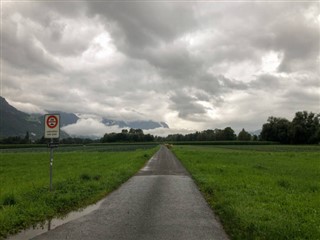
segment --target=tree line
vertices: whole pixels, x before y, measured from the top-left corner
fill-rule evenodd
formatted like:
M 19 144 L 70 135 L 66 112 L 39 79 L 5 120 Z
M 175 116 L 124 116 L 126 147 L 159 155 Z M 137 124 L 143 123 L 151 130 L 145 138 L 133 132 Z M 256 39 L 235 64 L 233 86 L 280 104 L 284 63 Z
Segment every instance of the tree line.
M 284 118 L 269 117 L 267 123 L 263 124 L 262 131 L 260 135 L 260 139 L 266 141 L 274 141 L 279 142 L 285 144 L 316 144 L 320 143 L 320 128 L 319 121 L 320 115 L 310 112 L 305 111 L 301 112 L 297 112 L 294 117 L 292 121 L 290 121 Z
M 38 139 L 32 139 L 29 137 L 29 133 L 27 130 L 25 137 L 17 136 L 4 138 L 0 140 L 0 144 L 46 144 L 50 142 L 50 139 L 45 139 L 44 136 Z M 96 140 L 88 138 L 84 138 L 68 137 L 69 138 L 65 138 L 59 139 L 59 143 L 64 144 L 85 144 L 96 143 L 100 143 L 100 139 Z
M 223 129 L 209 129 L 202 131 L 198 131 L 194 133 L 190 133 L 185 135 L 181 134 L 171 134 L 165 137 L 154 136 L 150 134 L 145 134 L 142 129 L 124 129 L 119 133 L 105 133 L 103 137 L 97 140 L 78 138 L 68 138 L 60 139 L 60 143 L 65 144 L 87 144 L 92 143 L 131 142 L 163 142 L 192 141 L 264 141 L 269 141 L 278 142 L 284 144 L 320 144 L 320 123 L 319 125 L 320 114 L 316 114 L 311 112 L 304 111 L 302 112 L 297 112 L 292 121 L 282 118 L 272 116 L 268 118 L 267 123 L 263 124 L 260 136 L 252 135 L 244 129 L 243 129 L 236 135 L 234 130 L 230 126 Z M 22 144 L 31 143 L 29 133 L 27 131 L 25 137 L 10 137 L 0 140 L 0 143 L 5 144 Z M 49 140 L 42 138 L 37 140 L 33 143 L 45 143 Z
M 217 129 L 217 128 L 213 130 L 212 129 L 208 129 L 203 131 L 197 131 L 197 132 L 184 135 L 180 134 L 173 134 L 166 136 L 168 137 L 162 138 L 166 141 L 226 141 L 243 140 L 248 141 L 252 139 L 252 136 L 247 132 L 243 129 L 239 134 L 238 137 L 235 133 L 234 131 L 231 127 L 227 127 L 223 129 Z
M 103 143 L 118 142 L 151 142 L 155 140 L 155 138 L 153 135 L 149 134 L 144 134 L 142 129 L 135 129 L 131 128 L 130 130 L 124 129 L 120 132 L 122 133 L 107 133 L 99 140 Z
M 251 136 L 251 134 L 247 132 L 243 129 L 237 136 L 234 131 L 231 127 L 227 127 L 224 129 L 216 129 L 212 130 L 210 129 L 199 132 L 199 131 L 185 135 L 181 134 L 171 134 L 166 137 L 161 137 L 143 133 L 143 130 L 139 129 L 131 129 L 129 130 L 123 129 L 121 133 L 106 133 L 102 139 L 101 137 L 101 142 L 146 142 L 155 141 L 159 142 L 188 141 L 230 141 L 239 140 L 243 141 L 258 140 L 258 136 Z

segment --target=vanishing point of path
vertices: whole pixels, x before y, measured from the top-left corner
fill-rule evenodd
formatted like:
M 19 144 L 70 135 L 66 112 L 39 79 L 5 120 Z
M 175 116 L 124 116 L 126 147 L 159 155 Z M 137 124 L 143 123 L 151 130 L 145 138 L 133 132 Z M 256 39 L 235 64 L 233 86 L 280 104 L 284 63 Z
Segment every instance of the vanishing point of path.
M 99 209 L 89 214 L 60 226 L 33 239 L 53 240 L 72 239 L 80 240 L 84 239 L 101 240 L 169 240 L 224 240 L 228 238 L 224 231 L 187 172 L 181 164 L 170 151 L 166 147 L 162 146 L 160 150 L 152 157 L 144 168 L 137 174 L 115 191 L 106 197 Z

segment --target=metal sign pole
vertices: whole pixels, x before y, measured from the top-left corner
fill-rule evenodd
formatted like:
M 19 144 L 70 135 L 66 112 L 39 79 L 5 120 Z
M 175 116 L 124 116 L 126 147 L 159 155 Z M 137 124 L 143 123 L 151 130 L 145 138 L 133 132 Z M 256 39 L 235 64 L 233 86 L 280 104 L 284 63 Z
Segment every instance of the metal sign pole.
M 55 144 L 54 142 L 54 138 L 55 139 L 59 140 L 60 134 L 60 115 L 58 114 L 46 114 L 44 117 L 44 138 L 49 139 L 51 139 L 49 144 L 48 147 L 50 147 L 50 170 L 49 168 L 50 174 L 50 183 L 49 187 L 50 193 L 53 189 L 52 184 L 53 162 L 53 148 L 58 147 L 58 144 L 59 142 Z
M 50 191 L 52 191 L 52 171 L 53 169 L 52 170 L 53 164 L 53 145 L 52 147 L 53 142 L 53 138 L 51 138 L 50 151 Z

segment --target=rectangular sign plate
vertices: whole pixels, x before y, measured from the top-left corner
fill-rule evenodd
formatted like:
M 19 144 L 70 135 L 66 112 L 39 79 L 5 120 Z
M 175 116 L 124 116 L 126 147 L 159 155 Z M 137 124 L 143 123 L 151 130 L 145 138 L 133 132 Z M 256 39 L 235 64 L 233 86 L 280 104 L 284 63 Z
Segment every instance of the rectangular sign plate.
M 45 132 L 44 137 L 47 138 L 51 139 L 52 138 L 59 138 L 60 136 L 60 115 L 58 114 L 46 114 L 44 118 Z

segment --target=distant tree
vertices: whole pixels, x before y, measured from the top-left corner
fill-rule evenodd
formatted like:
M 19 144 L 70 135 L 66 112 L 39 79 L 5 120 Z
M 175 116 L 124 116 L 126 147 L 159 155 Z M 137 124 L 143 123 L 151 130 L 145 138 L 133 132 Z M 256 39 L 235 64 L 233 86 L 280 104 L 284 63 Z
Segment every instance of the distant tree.
M 136 129 L 130 128 L 129 133 L 130 134 L 143 134 L 143 130 L 141 129 Z
M 124 129 L 120 132 L 122 133 L 109 133 L 111 134 L 106 133 L 100 140 L 102 142 L 133 142 L 154 141 L 155 137 L 153 135 L 149 134 L 144 134 L 142 129 L 135 129 L 131 128 L 129 131 L 126 129 Z
M 268 123 L 265 123 L 262 128 L 262 131 L 260 136 L 261 140 L 268 141 L 274 141 L 282 143 L 289 143 L 289 134 L 290 122 L 286 119 L 282 118 L 270 117 L 268 119 Z
M 213 140 L 221 141 L 226 139 L 224 139 L 224 134 L 223 130 L 219 129 L 214 129 L 214 138 Z
M 144 133 L 142 129 L 135 129 L 135 133 L 141 135 L 145 134 Z
M 12 137 L 8 137 L 1 140 L 1 143 L 4 144 L 19 144 L 23 141 L 20 136 L 16 136 Z
M 27 131 L 24 139 L 25 139 L 26 143 L 29 143 L 30 138 L 29 131 Z
M 251 134 L 245 131 L 245 129 L 241 129 L 243 130 L 239 132 L 238 136 L 238 140 L 241 141 L 250 141 L 251 139 Z
M 197 131 L 194 133 L 190 133 L 185 135 L 179 134 L 168 135 L 164 140 L 169 141 L 222 141 L 235 140 L 236 136 L 233 129 L 229 127 L 228 127 L 223 130 L 219 129 L 209 129 L 202 131 L 201 132 Z
M 319 113 L 318 115 L 311 112 L 309 114 L 306 110 L 302 112 L 298 112 L 296 113 L 291 125 L 290 132 L 291 142 L 295 144 L 306 144 L 306 143 L 310 144 L 319 143 L 320 139 L 320 132 L 319 117 Z
M 153 135 L 149 134 L 145 134 L 147 135 L 144 135 L 144 141 L 148 142 L 153 141 L 155 140 L 153 139 L 155 139 Z
M 223 139 L 221 140 L 235 140 L 236 138 L 236 134 L 235 134 L 233 129 L 230 127 L 226 127 L 223 131 Z
M 214 131 L 212 129 L 208 129 L 204 131 L 203 132 L 203 137 L 205 141 L 209 141 L 214 139 Z
M 268 123 L 263 124 L 262 131 L 260 135 L 260 140 L 272 141 L 276 141 L 281 143 L 304 144 L 314 144 L 320 142 L 320 132 L 319 115 L 311 112 L 304 111 L 302 112 L 296 112 L 295 116 L 291 122 L 286 119 L 282 118 L 270 117 L 268 119 Z
M 35 144 L 36 143 L 39 144 L 43 144 L 47 142 L 47 141 L 44 137 L 43 135 L 40 139 L 36 140 Z

